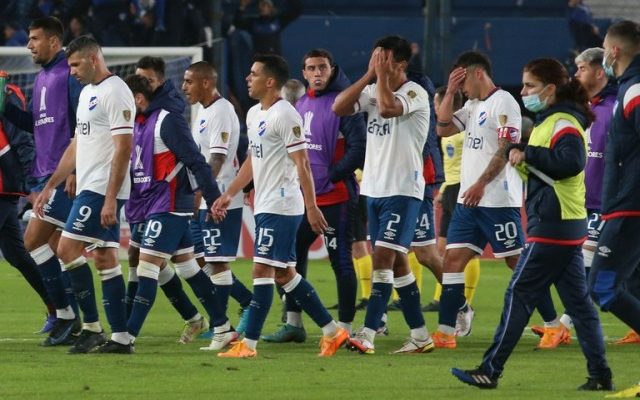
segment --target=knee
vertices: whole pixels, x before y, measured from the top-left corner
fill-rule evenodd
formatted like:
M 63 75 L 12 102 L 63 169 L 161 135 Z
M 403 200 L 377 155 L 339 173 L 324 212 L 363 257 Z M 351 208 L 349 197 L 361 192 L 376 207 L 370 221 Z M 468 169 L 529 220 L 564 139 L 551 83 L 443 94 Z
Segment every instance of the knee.
M 284 286 L 294 278 L 297 274 L 294 268 L 277 268 L 275 271 L 275 283 L 280 287 Z
M 597 271 L 591 278 L 589 282 L 589 293 L 593 300 L 603 311 L 607 311 L 615 300 L 617 296 L 616 272 L 612 271 Z

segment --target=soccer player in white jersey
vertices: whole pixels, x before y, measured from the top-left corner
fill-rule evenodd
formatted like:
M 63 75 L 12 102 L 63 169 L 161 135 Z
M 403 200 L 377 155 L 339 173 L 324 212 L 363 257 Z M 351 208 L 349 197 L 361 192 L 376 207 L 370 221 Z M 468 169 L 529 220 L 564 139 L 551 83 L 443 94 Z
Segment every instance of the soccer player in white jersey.
M 190 65 L 184 73 L 182 89 L 188 101 L 192 104 L 198 104 L 198 112 L 192 127 L 192 134 L 202 153 L 211 166 L 212 173 L 221 191 L 225 191 L 236 176 L 240 167 L 237 153 L 240 135 L 240 124 L 232 104 L 217 91 L 217 73 L 211 64 L 202 61 Z M 232 274 L 228 263 L 236 260 L 242 225 L 243 193 L 238 193 L 231 202 L 225 218 L 220 224 L 206 217 L 208 212 L 205 201 L 199 203 L 199 211 L 191 226 L 197 230 L 191 234 L 201 242 L 196 243 L 196 249 L 201 248 L 205 263 L 203 269 L 210 278 L 216 288 L 216 295 L 222 307 L 226 310 L 230 293 L 244 293 L 241 298 L 248 298 L 247 303 L 240 305 L 248 307 L 252 293 Z M 238 333 L 243 333 L 246 325 L 246 313 L 242 312 L 244 317 L 238 327 Z M 213 341 L 212 346 L 203 349 L 216 348 Z
M 422 152 L 428 135 L 430 110 L 427 92 L 418 84 L 407 80 L 406 69 L 412 53 L 409 42 L 398 36 L 388 36 L 377 41 L 366 73 L 336 98 L 332 109 L 339 115 L 348 115 L 360 112 L 368 112 L 366 155 L 360 192 L 368 198 L 369 233 L 374 246 L 373 261 L 372 290 L 367 309 L 364 327 L 348 342 L 351 348 L 365 354 L 374 354 L 374 339 L 393 287 L 398 291 L 404 317 L 411 330 L 410 339 L 395 353 L 426 353 L 434 349 L 420 309 L 420 297 L 415 278 L 409 267 L 407 254 L 413 238 L 417 219 L 424 193 L 423 160 Z M 376 84 L 368 84 L 375 77 Z
M 99 44 L 92 37 L 82 36 L 71 42 L 65 51 L 72 75 L 82 84 L 86 84 L 80 95 L 76 116 L 77 122 L 75 137 L 65 152 L 56 170 L 34 203 L 34 210 L 41 215 L 55 188 L 75 169 L 77 178 L 76 196 L 58 246 L 58 254 L 68 272 L 74 292 L 83 315 L 83 329 L 77 341 L 70 349 L 69 353 L 86 353 L 95 349 L 106 341 L 99 319 L 91 270 L 83 254 L 84 248 L 93 249 L 95 265 L 102 282 L 103 304 L 112 332 L 111 340 L 123 344 L 131 343 L 127 332 L 124 301 L 125 286 L 118 258 L 120 210 L 130 191 L 130 182 L 127 178 L 131 152 L 135 106 L 132 93 L 123 81 L 108 70 Z
M 314 185 L 311 175 L 301 117 L 292 105 L 280 98 L 280 89 L 288 78 L 288 66 L 282 57 L 270 54 L 256 56 L 247 79 L 249 96 L 260 101 L 248 111 L 247 122 L 251 156 L 247 158 L 236 177 L 212 208 L 212 212 L 217 219 L 223 217 L 236 195 L 253 179 L 255 189 L 254 210 L 256 222 L 256 236 L 254 250 L 254 287 L 244 339 L 238 342 L 227 352 L 217 354 L 221 357 L 234 358 L 256 357 L 257 353 L 255 348 L 273 299 L 274 283 L 278 283 L 286 293 L 296 300 L 322 330 L 323 334 L 320 343 L 320 356 L 332 356 L 348 338 L 347 330 L 338 326 L 321 302 L 312 286 L 296 272 L 295 237 L 305 211 L 310 225 L 316 234 L 322 234 L 328 225 L 316 203 Z
M 491 244 L 495 256 L 504 259 L 512 270 L 517 263 L 523 244 L 520 210 L 522 203 L 523 184 L 514 168 L 508 165 L 504 153 L 509 143 L 520 141 L 521 112 L 518 103 L 509 93 L 496 86 L 491 79 L 491 66 L 487 57 L 477 52 L 470 51 L 459 56 L 455 68 L 450 74 L 448 86 L 439 110 L 437 129 L 438 135 L 444 137 L 467 131 L 462 151 L 461 184 L 458 200 L 450 224 L 444 261 L 438 330 L 433 335 L 435 347 L 456 348 L 456 336 L 465 336 L 470 333 L 473 311 L 466 303 L 464 296 L 464 268 L 474 256 L 482 253 L 487 243 Z M 469 99 L 459 111 L 453 112 L 453 97 L 460 89 Z

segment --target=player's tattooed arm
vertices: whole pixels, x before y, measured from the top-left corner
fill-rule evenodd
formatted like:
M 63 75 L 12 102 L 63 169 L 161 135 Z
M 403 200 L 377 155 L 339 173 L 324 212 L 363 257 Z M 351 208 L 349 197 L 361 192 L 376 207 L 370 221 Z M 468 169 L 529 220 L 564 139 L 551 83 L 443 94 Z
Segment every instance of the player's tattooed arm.
M 484 195 L 484 191 L 487 184 L 497 177 L 504 168 L 507 162 L 505 156 L 505 152 L 510 143 L 509 139 L 503 138 L 498 138 L 498 149 L 493 156 L 488 165 L 476 182 L 472 185 L 462 194 L 463 204 L 468 207 L 474 207 L 478 205 Z
M 212 172 L 213 178 L 216 179 L 226 159 L 226 155 L 218 153 L 214 153 L 210 155 L 209 164 L 211 168 Z

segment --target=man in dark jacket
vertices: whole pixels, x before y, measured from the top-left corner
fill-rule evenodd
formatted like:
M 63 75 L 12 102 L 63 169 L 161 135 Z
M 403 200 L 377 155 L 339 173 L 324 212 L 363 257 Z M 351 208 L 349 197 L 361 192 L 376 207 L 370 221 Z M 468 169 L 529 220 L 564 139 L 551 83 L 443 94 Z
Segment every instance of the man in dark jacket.
M 22 274 L 29 284 L 38 294 L 48 309 L 47 322 L 40 333 L 48 333 L 52 328 L 55 321 L 55 307 L 52 303 L 47 292 L 35 262 L 24 247 L 23 235 L 18 218 L 18 198 L 28 194 L 27 183 L 30 172 L 26 161 L 35 159 L 35 153 L 33 140 L 30 134 L 21 130 L 3 117 L 0 118 L 0 249 L 5 259 Z M 25 109 L 25 98 L 15 85 L 7 85 L 6 100 L 17 107 Z
M 324 239 L 337 284 L 339 324 L 350 332 L 355 312 L 357 281 L 352 260 L 353 222 L 358 193 L 354 172 L 357 168 L 361 168 L 364 160 L 366 138 L 363 115 L 340 117 L 330 110 L 335 97 L 351 83 L 339 67 L 334 64 L 333 57 L 326 49 L 312 49 L 303 58 L 303 75 L 308 85 L 308 90 L 296 104 L 296 109 L 303 118 L 303 128 L 313 175 L 317 203 L 330 227 L 324 232 Z M 287 322 L 278 332 L 264 337 L 265 341 L 275 342 L 304 341 L 307 336 L 302 325 L 301 308 L 293 299 L 287 298 Z M 305 216 L 297 233 L 296 244 L 296 269 L 302 276 L 306 276 L 309 249 L 318 236 L 312 230 Z

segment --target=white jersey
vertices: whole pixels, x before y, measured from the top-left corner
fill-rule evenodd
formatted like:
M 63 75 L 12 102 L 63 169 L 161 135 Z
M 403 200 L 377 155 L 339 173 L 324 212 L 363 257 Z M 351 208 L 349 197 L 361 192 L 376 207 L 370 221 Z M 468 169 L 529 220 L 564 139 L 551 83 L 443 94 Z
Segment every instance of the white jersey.
M 498 149 L 498 137 L 505 137 L 509 140 L 516 143 L 520 141 L 521 115 L 520 107 L 512 95 L 501 89 L 497 89 L 484 100 L 468 100 L 462 108 L 454 113 L 453 123 L 461 130 L 466 130 L 466 134 L 462 152 L 461 173 L 461 185 L 459 193 L 458 203 L 462 203 L 462 195 L 468 188 L 474 184 L 485 170 Z M 485 207 L 522 207 L 523 184 L 520 176 L 508 162 L 505 167 L 494 180 L 485 187 L 485 192 L 478 206 Z
M 295 164 L 288 154 L 306 149 L 306 141 L 302 131 L 302 121 L 301 117 L 294 107 L 287 101 L 280 99 L 267 110 L 262 110 L 260 102 L 253 106 L 247 114 L 247 129 L 252 160 L 253 180 L 255 189 L 254 208 L 254 214 L 267 213 L 283 215 L 302 215 L 304 211 L 304 201 Z
M 393 94 L 403 105 L 403 112 L 401 116 L 386 119 L 381 117 L 378 111 L 376 96 L 376 84 L 369 85 L 364 89 L 355 105 L 355 112 L 368 112 L 366 153 L 361 185 L 361 193 L 369 197 L 377 198 L 395 196 L 408 196 L 423 200 L 425 184 L 423 173 L 424 162 L 422 153 L 425 145 L 429 129 L 430 107 L 427 93 L 418 83 L 407 81 Z
M 77 120 L 75 135 L 77 143 L 76 154 L 76 177 L 77 181 L 76 194 L 87 189 L 105 196 L 111 173 L 111 166 L 115 151 L 114 142 L 112 136 L 119 135 L 132 135 L 136 109 L 132 92 L 121 78 L 115 75 L 111 75 L 99 83 L 85 85 L 80 94 L 76 116 Z M 130 181 L 126 177 L 117 195 L 117 199 L 128 199 L 130 190 Z
M 206 108 L 199 105 L 196 119 L 192 127 L 192 134 L 206 160 L 210 159 L 211 154 L 225 154 L 226 159 L 219 172 L 216 179 L 220 191 L 224 193 L 235 178 L 240 167 L 236 153 L 238 145 L 240 132 L 239 120 L 231 103 L 223 98 L 219 98 Z M 238 193 L 231 202 L 229 209 L 243 208 L 243 193 Z M 203 198 L 199 209 L 207 209 L 206 202 Z

